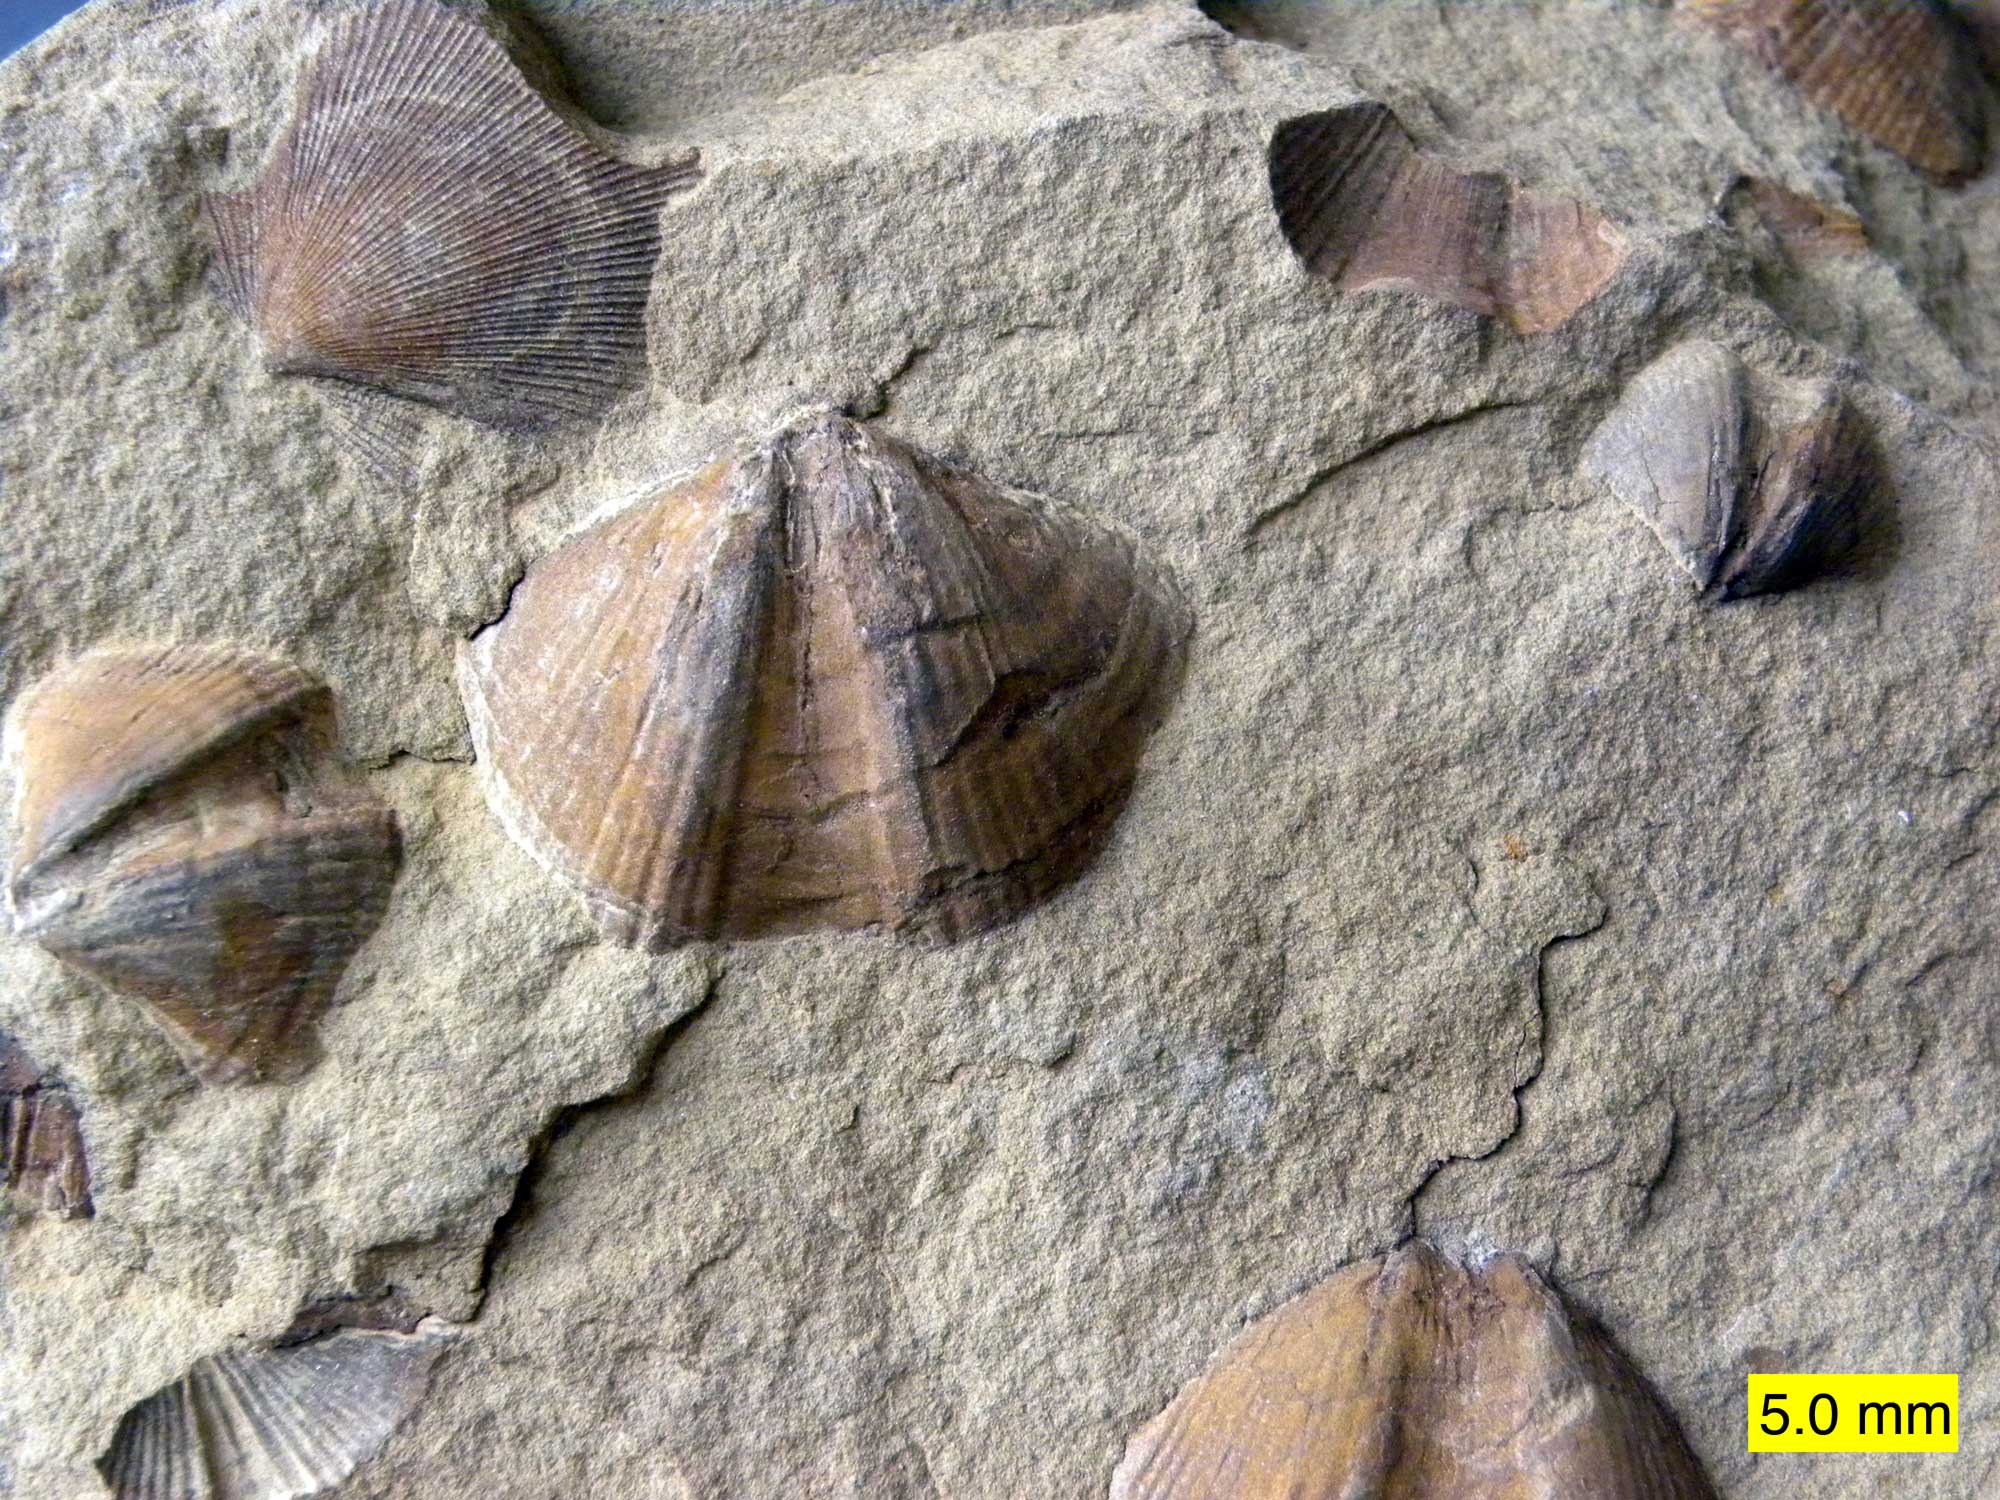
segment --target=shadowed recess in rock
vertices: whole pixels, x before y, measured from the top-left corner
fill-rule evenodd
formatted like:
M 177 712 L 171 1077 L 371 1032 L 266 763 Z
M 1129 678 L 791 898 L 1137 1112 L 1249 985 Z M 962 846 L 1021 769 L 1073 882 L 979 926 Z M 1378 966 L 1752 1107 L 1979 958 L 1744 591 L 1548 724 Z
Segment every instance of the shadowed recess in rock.
M 1722 601 L 1801 586 L 1854 549 L 1863 510 L 1880 487 L 1879 468 L 1863 423 L 1839 389 L 1828 381 L 1754 379 L 1732 352 L 1712 342 L 1693 340 L 1679 345 L 1637 375 L 1583 450 L 1583 467 L 1637 513 L 1701 590 Z
M 1986 105 L 1974 38 L 1954 14 L 1936 0 L 1685 0 L 1688 11 L 1726 34 L 1854 129 L 1946 183 L 1961 181 L 1983 171 L 1987 147 Z
M 376 1453 L 422 1398 L 434 1364 L 452 1338 L 433 1323 L 412 1334 L 352 1330 L 288 1347 L 232 1349 L 199 1360 L 181 1378 L 127 1410 L 97 1467 L 117 1500 L 296 1500 L 333 1488 Z
M 1311 272 L 1349 293 L 1391 288 L 1415 291 L 1504 321 L 1518 333 L 1542 333 L 1559 327 L 1603 290 L 1627 259 L 1625 240 L 1603 215 L 1571 199 L 1529 193 L 1498 173 L 1464 173 L 1419 152 L 1392 112 L 1382 104 L 1368 103 L 1295 118 L 1277 127 L 1269 150 L 1270 191 L 1286 241 Z
M 1509 1255 L 1466 1268 L 1415 1242 L 1392 1254 L 1351 1266 L 1251 1325 L 1130 1442 L 1111 1483 L 1110 1500 L 1279 1500 L 1299 1496 L 1407 1496 L 1424 1500 L 1536 1500 L 1550 1495 L 1595 1500 L 1714 1500 L 1715 1492 L 1659 1398 L 1600 1330 L 1567 1307 L 1523 1259 Z
M 959 935 L 1003 921 L 1080 871 L 1105 838 L 1130 789 L 1144 744 L 1176 684 L 1189 617 L 1177 591 L 1122 532 L 1041 498 L 993 485 L 867 426 L 822 411 L 805 415 L 662 495 L 594 527 L 531 569 L 503 619 L 464 648 L 460 676 L 491 803 L 516 840 L 582 891 L 599 922 L 618 941 L 658 947 L 692 938 L 880 925 Z
M 90 1173 L 78 1110 L 67 1088 L 41 1070 L 14 1039 L 0 1031 L 0 1188 L 10 1189 L 15 1202 L 31 1210 L 69 1218 L 88 1218 L 94 1213 L 89 1191 Z
M 8 896 L 17 932 L 138 1002 L 200 1078 L 221 1081 L 262 1075 L 306 1032 L 385 909 L 400 855 L 395 817 L 333 760 L 333 704 L 325 685 L 288 663 L 227 647 L 183 645 L 97 650 L 58 670 L 25 696 L 14 725 L 21 776 Z
M 665 200 L 698 177 L 693 154 L 648 169 L 609 157 L 548 102 L 477 19 L 426 0 L 392 0 L 340 19 L 306 72 L 292 120 L 249 192 L 204 200 L 218 252 L 218 285 L 225 299 L 255 325 L 270 371 L 352 383 L 511 431 L 532 432 L 601 411 L 644 367 L 643 321 Z M 411 440 L 391 415 L 364 401 L 341 413 L 346 426 L 377 429 L 373 441 L 393 456 Z

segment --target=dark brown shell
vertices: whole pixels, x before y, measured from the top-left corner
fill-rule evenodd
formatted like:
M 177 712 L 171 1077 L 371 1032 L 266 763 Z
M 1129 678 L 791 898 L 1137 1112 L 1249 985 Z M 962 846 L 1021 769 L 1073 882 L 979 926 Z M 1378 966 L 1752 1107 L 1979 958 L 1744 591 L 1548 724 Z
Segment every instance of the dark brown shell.
M 1733 353 L 1709 341 L 1691 340 L 1675 347 L 1637 375 L 1584 448 L 1583 467 L 1636 512 L 1711 599 L 1728 600 L 1801 586 L 1855 546 L 1863 513 L 1881 482 L 1866 429 L 1841 392 L 1828 382 L 1751 379 Z
M 1745 207 L 1791 260 L 1805 263 L 1866 252 L 1870 246 L 1866 230 L 1857 214 L 1791 190 L 1767 179 L 1746 176 L 1738 179 L 1724 199 L 1724 208 L 1733 224 L 1742 222 L 1741 211 Z
M 1271 143 L 1269 168 L 1272 197 L 1286 241 L 1311 272 L 1348 292 L 1409 289 L 1505 321 L 1518 332 L 1538 334 L 1560 326 L 1606 287 L 1628 256 L 1624 240 L 1602 215 L 1570 199 L 1533 194 L 1495 173 L 1464 173 L 1419 152 L 1387 106 L 1367 103 L 1299 117 L 1279 125 Z
M 491 801 L 515 838 L 577 887 L 614 938 L 657 947 L 691 938 L 872 925 L 931 927 L 950 937 L 1002 921 L 1080 870 L 1109 831 L 1176 675 L 1189 618 L 1176 593 L 1121 534 L 1044 500 L 983 482 L 867 426 L 815 412 L 660 497 L 597 525 L 530 570 L 504 618 L 465 648 L 461 677 Z
M 324 685 L 287 663 L 228 648 L 167 646 L 93 652 L 49 676 L 24 699 L 15 726 L 19 768 L 15 854 L 7 890 L 17 929 L 70 964 L 141 1002 L 198 1075 L 214 1081 L 259 1073 L 311 1022 L 385 909 L 399 856 L 395 819 L 331 761 L 332 704 Z
M 1748 48 L 1760 60 L 1857 131 L 1893 151 L 1918 168 L 1950 183 L 1979 174 L 1985 164 L 1987 120 L 1975 42 L 1954 15 L 1936 0 L 1688 0 L 1692 13 Z
M 1599 1329 L 1572 1313 L 1524 1260 L 1504 1255 L 1477 1269 L 1458 1266 L 1418 1243 L 1349 1268 L 1250 1326 L 1131 1441 L 1110 1485 L 1110 1500 L 1292 1500 L 1296 1497 L 1406 1496 L 1413 1500 L 1713 1500 L 1716 1493 L 1659 1400 Z
M 697 177 L 693 156 L 656 168 L 635 167 L 604 154 L 536 92 L 495 38 L 470 16 L 427 0 L 389 0 L 356 10 L 339 22 L 307 71 L 293 118 L 251 192 L 207 199 L 224 296 L 255 324 L 271 371 L 350 382 L 509 430 L 531 431 L 603 409 L 643 366 L 643 317 L 659 243 L 659 212 L 668 195 Z M 392 446 L 401 438 L 392 425 L 362 422 Z
M 32 1209 L 69 1218 L 91 1217 L 90 1173 L 78 1110 L 67 1088 L 41 1070 L 13 1038 L 0 1031 L 0 1187 L 10 1188 L 16 1201 Z

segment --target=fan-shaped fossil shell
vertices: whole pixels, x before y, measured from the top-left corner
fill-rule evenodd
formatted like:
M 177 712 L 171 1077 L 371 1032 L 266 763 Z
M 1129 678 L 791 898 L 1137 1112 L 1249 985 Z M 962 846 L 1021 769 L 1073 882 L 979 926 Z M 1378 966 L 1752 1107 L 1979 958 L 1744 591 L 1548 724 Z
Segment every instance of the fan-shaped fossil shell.
M 1738 179 L 1724 199 L 1723 206 L 1735 223 L 1739 207 L 1746 206 L 1792 261 L 1807 262 L 1864 252 L 1870 247 L 1866 231 L 1859 217 L 1848 211 L 1795 192 L 1767 179 L 1746 176 Z
M 16 1200 L 31 1208 L 69 1218 L 89 1217 L 93 1211 L 89 1191 L 90 1175 L 78 1112 L 66 1088 L 43 1072 L 10 1036 L 0 1031 L 0 1187 L 10 1187 Z
M 1679 344 L 1639 374 L 1584 448 L 1583 465 L 1643 519 L 1699 587 L 1722 601 L 1799 586 L 1854 544 L 1861 509 L 1878 481 L 1870 446 L 1859 420 L 1837 388 L 1823 381 L 1751 380 L 1734 353 L 1704 340 Z
M 427 0 L 388 0 L 358 9 L 339 22 L 308 70 L 294 115 L 251 192 L 206 199 L 226 299 L 255 323 L 271 371 L 355 383 L 509 430 L 532 431 L 607 405 L 643 362 L 643 320 L 665 198 L 697 177 L 693 156 L 656 168 L 635 167 L 604 154 L 536 92 L 495 38 L 470 16 Z M 391 447 L 406 437 L 391 421 L 379 435 Z
M 259 1073 L 309 1024 L 384 911 L 399 857 L 395 818 L 333 763 L 331 694 L 310 675 L 288 664 L 228 648 L 168 646 L 94 651 L 45 679 L 24 700 L 12 729 L 19 768 L 16 850 L 8 887 L 16 928 L 67 962 L 141 1002 L 197 1074 L 212 1081 Z
M 1479 1269 L 1464 1269 L 1419 1244 L 1346 1269 L 1249 1327 L 1131 1441 L 1110 1487 L 1111 1500 L 1286 1500 L 1290 1497 L 1407 1496 L 1414 1500 L 1713 1500 L 1714 1492 L 1672 1421 L 1647 1386 L 1601 1332 L 1572 1314 L 1525 1261 L 1506 1255 Z
M 576 885 L 614 939 L 657 947 L 694 937 L 916 923 L 953 936 L 1001 921 L 1078 871 L 1111 827 L 1174 678 L 1190 622 L 1177 594 L 1120 533 L 1039 498 L 991 485 L 870 428 L 824 412 L 806 415 L 664 495 L 595 526 L 529 571 L 504 618 L 466 647 L 460 674 L 491 800 L 505 825 L 544 863 Z
M 1938 0 L 1689 0 L 1694 14 L 1746 46 L 1757 58 L 1856 129 L 1925 171 L 1949 182 L 1976 175 L 1984 165 L 1986 149 L 1985 105 L 1974 43 L 1956 18 Z
M 1622 266 L 1628 253 L 1623 238 L 1602 215 L 1573 200 L 1529 193 L 1496 173 L 1463 173 L 1420 153 L 1388 107 L 1369 103 L 1299 117 L 1280 125 L 1272 140 L 1269 167 L 1272 196 L 1286 240 L 1312 273 L 1349 292 L 1405 287 L 1505 321 L 1518 332 L 1537 333 L 1557 328 L 1600 293 Z
M 291 1347 L 231 1350 L 199 1360 L 179 1379 L 126 1411 L 98 1467 L 117 1500 L 295 1500 L 332 1488 L 379 1451 L 425 1393 L 432 1367 L 451 1340 L 432 1326 L 409 1335 L 387 1332 L 345 1332 Z

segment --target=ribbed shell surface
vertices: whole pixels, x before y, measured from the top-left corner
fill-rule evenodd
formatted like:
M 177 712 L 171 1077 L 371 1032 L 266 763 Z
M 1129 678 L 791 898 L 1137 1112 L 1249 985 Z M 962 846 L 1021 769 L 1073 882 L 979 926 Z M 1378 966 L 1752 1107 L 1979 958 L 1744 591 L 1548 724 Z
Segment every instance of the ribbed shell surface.
M 1976 175 L 1985 165 L 1987 118 L 1976 45 L 1959 20 L 1936 0 L 1690 0 L 1693 13 L 1734 37 L 1818 104 L 1917 167 L 1949 182 Z
M 72 1218 L 89 1217 L 93 1211 L 89 1190 L 90 1173 L 78 1110 L 67 1089 L 45 1075 L 14 1039 L 0 1031 L 0 1188 L 10 1188 L 17 1202 L 35 1210 Z
M 229 1350 L 200 1360 L 179 1380 L 137 1404 L 123 1416 L 98 1467 L 117 1500 L 299 1500 L 335 1486 L 379 1450 L 422 1397 L 435 1361 L 450 1341 L 441 1335 L 346 1331 L 292 1348 Z
M 530 431 L 602 409 L 643 365 L 643 321 L 665 199 L 697 176 L 692 157 L 653 169 L 607 156 L 544 101 L 478 21 L 428 0 L 392 0 L 358 9 L 339 22 L 307 72 L 293 118 L 251 192 L 207 199 L 223 294 L 255 323 L 272 370 L 353 382 L 505 429 Z M 394 428 L 363 422 L 362 429 L 393 445 Z
M 616 939 L 656 947 L 692 938 L 835 927 L 926 925 L 950 937 L 1002 921 L 1079 871 L 1109 831 L 1175 680 L 1189 620 L 1177 593 L 1122 534 L 1041 499 L 985 483 L 866 426 L 817 413 L 664 495 L 595 526 L 529 571 L 504 618 L 466 648 L 460 673 L 491 800 L 506 827 L 543 862 L 576 885 Z
M 396 820 L 331 761 L 332 698 L 317 680 L 284 662 L 228 648 L 169 646 L 99 651 L 60 670 L 27 695 L 14 728 L 19 762 L 17 859 L 7 889 L 17 929 L 72 966 L 140 1002 L 197 1075 L 216 1081 L 261 1073 L 310 1025 L 384 912 L 400 854 Z
M 1111 1484 L 1111 1500 L 1320 1500 L 1366 1495 L 1374 1500 L 1714 1500 L 1715 1492 L 1657 1397 L 1599 1331 L 1572 1315 L 1526 1263 L 1510 1256 L 1468 1271 L 1417 1245 L 1342 1271 L 1249 1327 L 1130 1442 Z

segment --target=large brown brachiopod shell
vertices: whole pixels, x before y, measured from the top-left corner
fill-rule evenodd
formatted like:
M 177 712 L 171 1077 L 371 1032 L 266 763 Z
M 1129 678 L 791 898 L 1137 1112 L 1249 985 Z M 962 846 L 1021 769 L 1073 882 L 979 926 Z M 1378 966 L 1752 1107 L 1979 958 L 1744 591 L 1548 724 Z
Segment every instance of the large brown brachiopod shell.
M 1723 601 L 1795 587 L 1854 545 L 1862 506 L 1878 481 L 1871 450 L 1859 419 L 1837 388 L 1823 381 L 1751 380 L 1735 355 L 1718 344 L 1697 340 L 1681 344 L 1637 375 L 1583 450 L 1583 465 L 1641 517 L 1700 587 Z
M 657 947 L 697 937 L 915 923 L 952 937 L 1005 919 L 1080 870 L 1116 818 L 1176 672 L 1190 620 L 1177 594 L 1122 534 L 1039 498 L 986 483 L 871 428 L 823 411 L 802 417 L 660 497 L 595 526 L 529 571 L 504 618 L 465 647 L 461 677 L 491 802 L 518 841 L 583 892 L 595 916 L 615 940 Z
M 1524 1260 L 1504 1255 L 1477 1269 L 1459 1267 L 1420 1244 L 1350 1267 L 1249 1327 L 1131 1441 L 1110 1485 L 1111 1500 L 1290 1500 L 1294 1497 L 1405 1497 L 1420 1500 L 1711 1500 L 1716 1494 L 1669 1416 L 1638 1374 L 1600 1331 L 1572 1313 Z
M 1688 0 L 1693 13 L 1746 46 L 1757 57 L 1856 130 L 1892 150 L 1917 167 L 1949 182 L 1977 175 L 1985 161 L 1987 122 L 1974 40 L 1938 0 Z
M 212 1081 L 259 1073 L 313 1019 L 385 908 L 399 858 L 396 820 L 332 762 L 332 697 L 317 679 L 285 663 L 229 648 L 168 646 L 94 651 L 45 679 L 24 700 L 13 728 L 18 765 L 17 840 L 7 893 L 17 929 L 65 961 L 141 1002 L 199 1076 Z
M 231 1350 L 199 1360 L 182 1377 L 126 1411 L 98 1468 L 117 1500 L 296 1500 L 332 1489 L 379 1450 L 424 1395 L 434 1363 L 451 1341 L 433 1325 L 411 1334 L 351 1330 L 291 1347 Z
M 1418 291 L 1484 315 L 1499 316 L 1519 333 L 1540 333 L 1559 327 L 1604 289 L 1627 258 L 1624 240 L 1603 216 L 1573 200 L 1533 194 L 1495 173 L 1463 173 L 1420 153 L 1388 107 L 1369 103 L 1298 117 L 1279 126 L 1271 143 L 1269 169 L 1272 196 L 1286 240 L 1312 273 L 1349 292 L 1400 288 Z
M 90 1173 L 77 1109 L 66 1088 L 45 1075 L 12 1038 L 0 1031 L 0 1187 L 10 1188 L 16 1200 L 31 1208 L 69 1218 L 88 1218 L 93 1212 L 89 1191 Z
M 294 115 L 251 192 L 206 199 L 227 299 L 255 323 L 271 371 L 354 383 L 510 430 L 532 431 L 606 406 L 643 363 L 643 323 L 664 200 L 697 177 L 693 156 L 650 170 L 607 157 L 541 97 L 479 21 L 429 0 L 386 0 L 343 18 L 309 68 Z

